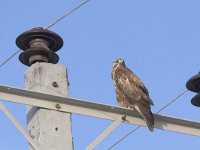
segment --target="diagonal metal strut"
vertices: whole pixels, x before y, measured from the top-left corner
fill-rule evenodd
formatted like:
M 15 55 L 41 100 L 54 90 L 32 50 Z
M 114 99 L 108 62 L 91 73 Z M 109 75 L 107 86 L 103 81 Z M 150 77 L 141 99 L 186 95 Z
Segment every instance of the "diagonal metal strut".
M 0 101 L 0 108 L 10 120 L 16 127 L 27 140 L 35 150 L 39 150 L 39 147 L 37 146 L 29 135 L 23 128 L 11 113 Z
M 92 150 L 101 142 L 116 128 L 122 123 L 122 121 L 121 117 L 118 119 L 108 127 L 105 131 L 101 133 L 101 135 L 96 138 L 91 144 L 87 146 L 86 150 Z

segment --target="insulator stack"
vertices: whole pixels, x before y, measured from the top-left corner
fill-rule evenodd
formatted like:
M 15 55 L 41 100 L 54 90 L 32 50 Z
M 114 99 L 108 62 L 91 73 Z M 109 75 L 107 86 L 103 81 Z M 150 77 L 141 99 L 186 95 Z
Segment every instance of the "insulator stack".
M 51 31 L 44 29 L 40 27 L 38 27 L 27 31 L 18 36 L 16 40 L 16 43 L 19 48 L 25 52 L 23 52 L 20 54 L 19 59 L 24 65 L 30 66 L 33 64 L 37 62 L 44 62 L 56 64 L 58 62 L 59 58 L 59 57 L 55 52 L 62 48 L 63 44 L 63 41 L 61 37 L 57 34 Z
M 200 107 L 200 73 L 198 73 L 198 74 L 189 79 L 187 83 L 186 84 L 186 88 L 191 91 L 197 93 L 199 94 L 197 94 L 192 98 L 191 103 L 195 106 Z

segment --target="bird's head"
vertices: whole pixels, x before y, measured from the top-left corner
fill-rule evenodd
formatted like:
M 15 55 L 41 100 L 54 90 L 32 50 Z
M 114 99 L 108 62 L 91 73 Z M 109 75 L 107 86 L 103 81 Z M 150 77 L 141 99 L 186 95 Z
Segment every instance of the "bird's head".
M 126 67 L 125 63 L 123 59 L 116 59 L 113 63 L 113 69 L 120 66 Z

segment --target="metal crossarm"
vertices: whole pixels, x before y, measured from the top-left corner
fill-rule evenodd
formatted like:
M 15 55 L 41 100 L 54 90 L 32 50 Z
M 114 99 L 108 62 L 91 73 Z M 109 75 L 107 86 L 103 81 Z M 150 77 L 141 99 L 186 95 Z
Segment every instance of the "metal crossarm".
M 138 114 L 131 110 L 124 108 L 95 103 L 76 99 L 56 96 L 54 95 L 45 94 L 36 92 L 13 88 L 12 87 L 0 86 L 0 99 L 23 104 L 41 107 L 45 108 L 59 111 L 68 112 L 100 118 L 112 120 L 116 120 L 122 115 L 126 115 L 127 117 L 126 116 L 127 123 L 140 125 L 145 126 L 146 126 L 144 122 L 140 117 Z M 155 120 L 155 128 L 187 134 L 198 136 L 200 136 L 200 123 L 198 122 L 192 121 L 176 118 L 165 116 L 154 114 Z

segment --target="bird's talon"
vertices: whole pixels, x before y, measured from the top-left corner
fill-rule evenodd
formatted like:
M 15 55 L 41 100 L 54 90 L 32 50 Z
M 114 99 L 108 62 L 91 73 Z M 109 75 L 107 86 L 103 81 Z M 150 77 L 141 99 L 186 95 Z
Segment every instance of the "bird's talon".
M 126 121 L 126 115 L 125 115 L 120 118 L 124 121 Z

